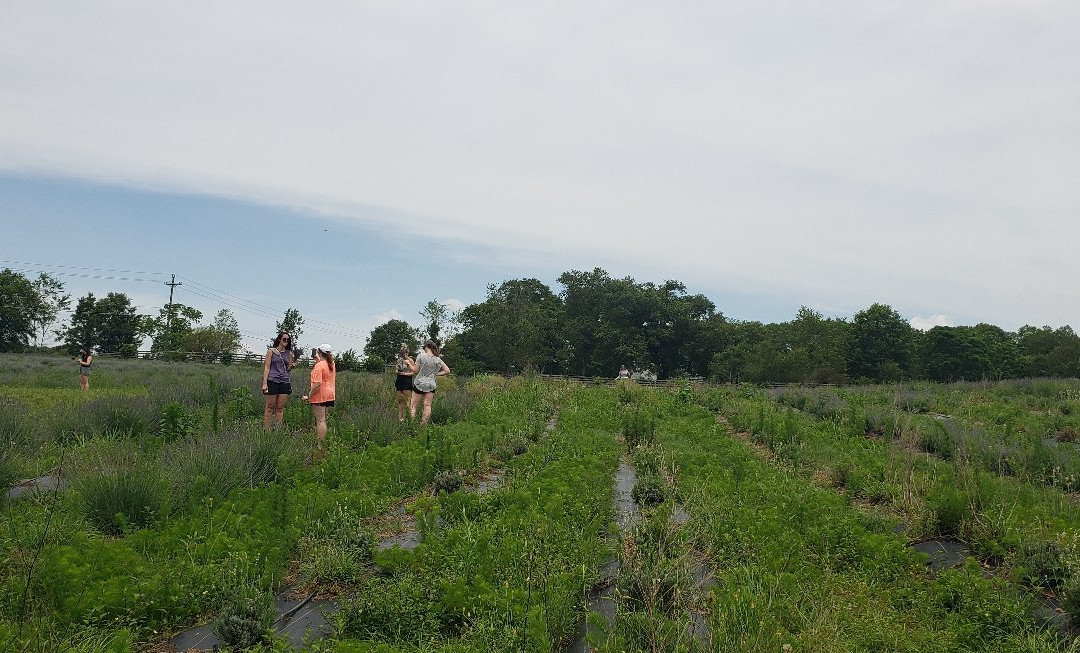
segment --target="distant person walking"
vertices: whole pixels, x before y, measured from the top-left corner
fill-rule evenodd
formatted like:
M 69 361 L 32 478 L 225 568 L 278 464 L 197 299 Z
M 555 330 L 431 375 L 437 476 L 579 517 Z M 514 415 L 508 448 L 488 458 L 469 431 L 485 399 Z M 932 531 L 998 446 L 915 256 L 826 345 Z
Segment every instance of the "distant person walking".
M 395 386 L 397 397 L 398 418 L 400 423 L 404 421 L 406 407 L 410 402 L 413 389 L 413 366 L 415 362 L 409 355 L 407 346 L 403 342 L 396 358 L 396 375 Z
M 76 359 L 79 366 L 79 380 L 80 388 L 84 391 L 88 391 L 89 385 L 89 378 L 93 357 L 90 348 L 88 347 L 83 349 L 81 353 Z
M 315 363 L 311 372 L 309 395 L 304 395 L 303 399 L 309 401 L 316 421 L 316 436 L 320 447 L 324 444 L 327 431 L 326 412 L 327 408 L 334 406 L 336 394 L 336 368 L 332 350 L 330 345 L 324 344 L 311 352 Z
M 617 380 L 627 380 L 631 378 L 630 372 L 625 365 L 621 365 L 618 373 Z
M 283 332 L 279 332 L 272 345 L 268 350 L 264 359 L 262 378 L 262 391 L 266 398 L 264 413 L 264 429 L 270 429 L 272 420 L 275 427 L 280 427 L 283 422 L 283 411 L 287 398 L 292 392 L 290 376 L 290 371 L 295 363 L 290 345 L 291 339 L 290 334 Z
M 436 388 L 436 377 L 450 374 L 450 369 L 439 356 L 439 347 L 433 340 L 429 339 L 424 344 L 422 352 L 418 354 L 416 361 L 411 364 L 411 368 L 414 373 L 413 386 L 413 393 L 410 403 L 410 417 L 415 418 L 416 411 L 421 401 L 424 403 L 420 425 L 424 425 L 429 422 L 432 402 Z

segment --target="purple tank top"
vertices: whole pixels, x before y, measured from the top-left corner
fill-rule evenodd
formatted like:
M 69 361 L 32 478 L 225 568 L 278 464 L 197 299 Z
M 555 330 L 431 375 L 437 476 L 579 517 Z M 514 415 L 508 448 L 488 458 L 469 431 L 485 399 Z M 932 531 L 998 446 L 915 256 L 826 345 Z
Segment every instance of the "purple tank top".
M 275 348 L 270 348 L 271 358 L 270 368 L 267 379 L 279 383 L 290 383 L 290 375 L 286 364 L 288 359 L 291 355 L 289 351 L 280 352 Z

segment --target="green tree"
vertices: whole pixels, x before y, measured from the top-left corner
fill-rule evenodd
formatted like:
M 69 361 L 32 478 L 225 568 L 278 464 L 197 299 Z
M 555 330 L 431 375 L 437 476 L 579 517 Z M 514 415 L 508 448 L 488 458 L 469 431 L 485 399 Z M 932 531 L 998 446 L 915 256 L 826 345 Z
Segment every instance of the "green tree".
M 930 380 L 940 382 L 959 380 L 980 380 L 991 375 L 991 352 L 977 331 L 971 327 L 935 326 L 922 337 L 920 343 L 920 361 L 923 375 Z
M 846 380 L 846 346 L 850 326 L 845 320 L 833 318 L 826 319 L 818 312 L 803 305 L 798 311 L 793 321 L 787 324 L 786 333 L 786 342 L 789 346 L 789 360 L 792 367 L 789 377 L 792 381 L 815 383 L 839 383 Z
M 457 323 L 457 316 L 445 305 L 432 298 L 419 313 L 424 320 L 425 336 L 441 345 L 447 339 L 453 336 L 455 327 Z
M 78 353 L 85 346 L 103 353 L 117 353 L 127 357 L 135 355 L 145 333 L 145 317 L 137 314 L 127 294 L 111 292 L 102 299 L 96 299 L 92 292 L 80 298 L 68 326 L 61 330 L 60 334 L 66 348 L 72 354 Z
M 32 282 L 21 274 L 7 268 L 0 272 L 0 351 L 5 352 L 23 351 L 28 347 L 30 338 L 35 334 L 35 317 L 39 304 L 39 296 Z
M 291 308 L 286 310 L 282 320 L 276 323 L 275 327 L 277 332 L 283 332 L 287 333 L 291 336 L 290 347 L 294 349 L 300 349 L 299 343 L 305 321 L 297 309 Z
M 462 330 L 454 339 L 462 357 L 480 364 L 482 369 L 503 372 L 517 372 L 532 370 L 554 373 L 559 370 L 559 355 L 565 344 L 562 332 L 563 305 L 560 299 L 545 284 L 535 279 L 509 280 L 497 286 L 489 284 L 486 301 L 466 307 L 461 313 L 460 319 Z
M 233 355 L 241 348 L 241 335 L 237 321 L 231 312 L 227 309 L 221 309 L 216 315 L 213 323 L 205 326 L 194 328 L 187 334 L 184 341 L 183 350 L 194 354 L 200 359 L 208 361 L 219 360 L 226 363 L 231 362 Z
M 1022 373 L 1029 377 L 1045 376 L 1062 377 L 1080 377 L 1080 337 L 1067 325 L 1056 329 L 1046 326 L 1039 328 L 1025 325 L 1017 332 L 1017 342 L 1020 355 L 1020 365 Z
M 402 343 L 405 343 L 409 351 L 415 353 L 418 349 L 421 335 L 418 330 L 402 320 L 392 319 L 372 329 L 363 351 L 366 358 L 379 361 L 382 366 L 394 361 Z
M 157 355 L 166 355 L 179 356 L 184 352 L 188 339 L 203 316 L 202 312 L 192 307 L 177 303 L 167 304 L 161 309 L 157 318 L 147 320 L 144 331 L 153 338 L 151 352 Z
M 64 293 L 64 283 L 52 276 L 43 272 L 33 282 L 34 289 L 37 295 L 37 300 L 32 318 L 36 329 L 35 337 L 37 346 L 43 346 L 47 336 L 47 331 L 57 320 L 60 311 L 68 309 L 72 300 L 70 294 Z
M 910 375 L 911 371 L 914 330 L 895 310 L 886 305 L 876 303 L 854 315 L 851 325 L 849 345 L 849 373 L 852 378 L 876 381 L 896 381 Z

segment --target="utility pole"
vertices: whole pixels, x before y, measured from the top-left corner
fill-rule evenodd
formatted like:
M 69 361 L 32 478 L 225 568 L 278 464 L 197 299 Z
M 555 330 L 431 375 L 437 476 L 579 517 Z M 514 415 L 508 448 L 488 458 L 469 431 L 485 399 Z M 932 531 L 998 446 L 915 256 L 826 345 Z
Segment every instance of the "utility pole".
M 169 302 L 166 308 L 166 332 L 167 342 L 170 347 L 173 343 L 171 341 L 172 336 L 171 331 L 171 318 L 173 310 L 173 296 L 175 288 L 184 284 L 175 281 L 175 274 L 171 274 L 171 282 L 162 282 L 170 287 L 170 293 Z

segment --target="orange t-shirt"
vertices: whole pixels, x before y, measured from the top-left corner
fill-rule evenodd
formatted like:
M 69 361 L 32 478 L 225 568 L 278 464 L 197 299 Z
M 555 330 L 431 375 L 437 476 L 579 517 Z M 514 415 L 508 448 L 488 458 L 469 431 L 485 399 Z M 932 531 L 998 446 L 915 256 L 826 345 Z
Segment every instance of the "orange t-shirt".
M 320 385 L 316 393 L 310 395 L 309 399 L 311 403 L 321 403 L 335 400 L 335 390 L 336 372 L 330 370 L 328 363 L 325 361 L 318 361 L 312 369 L 310 377 L 311 387 L 318 382 Z

